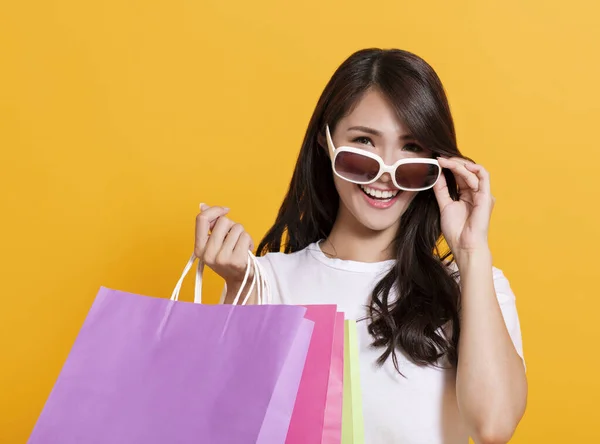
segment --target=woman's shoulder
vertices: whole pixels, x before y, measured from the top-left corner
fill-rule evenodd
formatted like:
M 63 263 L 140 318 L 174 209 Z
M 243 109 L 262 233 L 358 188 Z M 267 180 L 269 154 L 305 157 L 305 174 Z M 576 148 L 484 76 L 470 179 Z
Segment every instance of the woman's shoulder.
M 270 252 L 264 255 L 257 257 L 258 261 L 263 265 L 273 268 L 288 267 L 296 267 L 310 257 L 310 250 L 312 244 L 305 248 L 291 253 L 277 252 Z
M 264 255 L 257 257 L 259 263 L 269 285 L 271 294 L 271 302 L 277 304 L 297 304 L 301 302 L 301 298 L 298 297 L 298 286 L 305 282 L 300 277 L 312 274 L 315 270 L 311 268 L 315 263 L 310 259 L 311 254 L 308 248 L 289 253 L 275 252 L 270 252 Z

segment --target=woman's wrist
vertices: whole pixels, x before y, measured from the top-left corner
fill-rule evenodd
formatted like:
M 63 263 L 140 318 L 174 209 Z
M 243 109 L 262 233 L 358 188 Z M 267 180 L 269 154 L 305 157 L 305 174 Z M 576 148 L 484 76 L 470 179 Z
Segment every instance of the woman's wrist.
M 459 250 L 453 253 L 459 271 L 466 271 L 473 267 L 487 266 L 492 267 L 492 256 L 491 251 L 487 245 L 484 246 L 467 250 Z
M 228 280 L 225 281 L 226 285 L 226 290 L 225 303 L 230 304 L 232 304 L 235 298 L 235 297 L 239 291 L 241 286 L 241 280 L 240 282 Z
M 236 281 L 226 281 L 226 287 L 227 289 L 225 299 L 225 303 L 230 304 L 234 302 L 235 298 L 240 291 L 243 281 L 234 280 Z M 241 304 L 245 298 L 252 284 L 252 278 L 249 278 L 241 292 L 240 297 L 237 304 Z M 250 304 L 255 304 L 256 283 L 252 293 L 247 303 Z

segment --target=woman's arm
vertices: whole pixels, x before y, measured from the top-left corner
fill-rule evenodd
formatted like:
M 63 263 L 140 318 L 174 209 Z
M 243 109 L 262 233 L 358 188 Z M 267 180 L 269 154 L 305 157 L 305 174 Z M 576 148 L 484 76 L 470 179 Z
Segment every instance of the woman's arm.
M 456 388 L 459 409 L 476 444 L 501 443 L 508 442 L 525 411 L 527 392 L 527 384 L 524 364 L 517 352 L 507 329 L 498 301 L 494 285 L 491 253 L 488 249 L 476 250 L 456 257 L 462 289 L 461 332 L 459 346 Z
M 458 188 L 458 200 L 452 200 L 445 176 L 441 175 L 434 189 L 440 209 L 440 219 L 442 231 L 452 251 L 459 270 L 462 290 L 461 299 L 461 336 L 458 346 L 458 363 L 456 389 L 459 409 L 475 442 L 479 444 L 507 443 L 525 411 L 527 388 L 524 365 L 514 346 L 505 324 L 495 291 L 491 254 L 488 245 L 488 234 L 491 215 L 495 202 L 491 190 L 489 173 L 481 166 L 460 158 L 438 158 L 440 165 L 454 174 Z

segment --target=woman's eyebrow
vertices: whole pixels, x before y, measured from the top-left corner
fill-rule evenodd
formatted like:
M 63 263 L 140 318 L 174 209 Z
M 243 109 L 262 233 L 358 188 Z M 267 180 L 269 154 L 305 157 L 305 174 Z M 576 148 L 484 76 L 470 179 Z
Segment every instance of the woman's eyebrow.
M 359 131 L 370 134 L 380 137 L 384 134 L 382 132 L 376 129 L 364 126 L 353 126 L 349 128 L 348 127 L 348 131 Z M 410 134 L 405 134 L 400 137 L 401 140 L 417 140 Z

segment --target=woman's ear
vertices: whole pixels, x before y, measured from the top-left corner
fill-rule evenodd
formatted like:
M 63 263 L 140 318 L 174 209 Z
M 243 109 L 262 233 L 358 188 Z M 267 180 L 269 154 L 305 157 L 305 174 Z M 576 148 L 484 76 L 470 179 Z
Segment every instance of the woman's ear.
M 325 155 L 329 158 L 329 151 L 326 139 L 325 132 L 325 128 L 323 128 L 321 132 L 320 130 L 317 135 L 317 143 L 319 146 L 319 148 L 323 150 Z
M 317 143 L 320 147 L 326 151 L 328 151 L 327 146 L 326 139 L 324 134 L 324 130 L 317 133 Z

